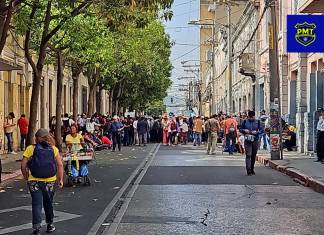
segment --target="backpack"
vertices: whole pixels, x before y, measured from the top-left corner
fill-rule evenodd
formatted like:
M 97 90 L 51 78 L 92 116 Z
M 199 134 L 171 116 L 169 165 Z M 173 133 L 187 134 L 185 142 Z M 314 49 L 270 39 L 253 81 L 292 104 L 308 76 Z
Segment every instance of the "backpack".
M 29 160 L 27 164 L 28 167 L 33 177 L 40 178 L 49 178 L 55 176 L 57 172 L 57 168 L 56 163 L 53 147 L 49 144 L 47 142 L 44 142 L 36 144 L 32 157 Z
M 63 132 L 65 133 L 69 133 L 70 131 L 70 126 L 69 119 L 65 120 L 63 120 Z
M 235 132 L 235 125 L 232 123 L 229 129 L 230 132 L 233 133 Z
M 170 127 L 170 128 L 172 131 L 176 130 L 176 123 L 173 121 L 172 120 Z
M 246 119 L 245 119 L 242 124 L 241 130 L 242 129 L 248 129 L 245 127 L 246 123 Z M 258 130 L 261 130 L 261 121 L 260 120 L 256 120 L 258 121 Z
M 204 127 L 205 131 L 206 132 L 210 132 L 211 130 L 211 128 L 209 120 L 205 123 L 205 129 Z

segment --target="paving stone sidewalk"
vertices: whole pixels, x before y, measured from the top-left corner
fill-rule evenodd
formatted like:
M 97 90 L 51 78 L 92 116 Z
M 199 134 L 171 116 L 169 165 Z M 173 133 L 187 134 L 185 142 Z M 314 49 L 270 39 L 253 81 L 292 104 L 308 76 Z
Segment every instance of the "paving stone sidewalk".
M 20 175 L 21 174 L 20 169 L 20 161 L 22 158 L 23 152 L 19 152 L 16 154 L 1 154 L 0 157 L 2 164 L 2 171 L 1 178 L 2 182 L 12 179 Z
M 260 151 L 257 158 L 258 162 L 262 164 L 267 165 L 274 169 L 284 173 L 290 176 L 300 183 L 307 187 L 309 187 L 320 193 L 324 193 L 324 164 L 316 162 L 315 163 L 316 157 L 311 157 L 311 156 L 295 152 L 284 152 L 283 156 L 283 160 L 271 160 L 269 153 L 264 151 Z

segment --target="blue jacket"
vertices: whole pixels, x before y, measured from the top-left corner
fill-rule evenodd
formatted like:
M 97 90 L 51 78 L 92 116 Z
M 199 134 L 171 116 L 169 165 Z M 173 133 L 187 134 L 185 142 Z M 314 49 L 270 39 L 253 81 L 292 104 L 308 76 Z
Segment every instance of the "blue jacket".
M 111 132 L 114 133 L 118 132 L 118 129 L 120 129 L 124 126 L 123 125 L 122 123 L 118 121 L 118 122 L 113 121 L 111 125 Z
M 252 121 L 248 119 L 247 119 L 245 120 L 244 120 L 240 128 L 240 132 L 243 134 L 247 134 L 245 133 L 245 129 L 248 129 L 250 132 L 255 131 L 258 133 L 254 134 L 256 137 L 256 139 L 259 139 L 262 134 L 264 133 L 264 129 L 262 125 L 260 120 L 254 120 Z
M 144 134 L 148 132 L 149 126 L 148 128 L 148 123 L 147 121 L 143 119 L 144 120 L 140 120 L 137 125 L 137 128 L 138 134 Z

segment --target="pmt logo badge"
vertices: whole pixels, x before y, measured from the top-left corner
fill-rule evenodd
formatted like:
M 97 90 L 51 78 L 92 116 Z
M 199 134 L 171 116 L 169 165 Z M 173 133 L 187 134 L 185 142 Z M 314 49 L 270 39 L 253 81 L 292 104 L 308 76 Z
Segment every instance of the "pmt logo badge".
M 316 27 L 316 24 L 312 23 L 310 24 L 306 22 L 302 23 L 303 24 L 297 23 L 295 26 L 296 30 L 296 34 L 295 37 L 297 42 L 306 47 L 310 45 L 316 41 L 316 35 L 315 31 Z

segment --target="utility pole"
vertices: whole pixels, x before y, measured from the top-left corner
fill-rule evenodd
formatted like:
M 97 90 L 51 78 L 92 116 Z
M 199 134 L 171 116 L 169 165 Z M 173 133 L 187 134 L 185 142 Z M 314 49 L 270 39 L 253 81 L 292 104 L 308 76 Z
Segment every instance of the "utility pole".
M 214 16 L 212 28 L 212 76 L 211 87 L 212 85 L 211 92 L 212 90 L 211 96 L 210 115 L 208 116 L 212 116 L 215 112 L 215 108 L 216 104 L 215 100 L 216 96 L 216 89 L 215 80 L 216 76 L 215 57 L 215 52 L 216 44 L 215 46 L 216 38 L 216 2 L 214 2 Z
M 228 112 L 231 113 L 233 112 L 233 108 L 232 93 L 232 46 L 231 27 L 231 3 L 229 2 L 228 1 L 226 5 L 227 7 L 227 23 L 228 31 L 227 36 L 228 60 L 228 83 Z
M 267 4 L 270 8 L 271 18 L 269 25 L 269 57 L 270 79 L 270 133 L 271 155 L 271 160 L 278 160 L 282 159 L 282 155 L 281 148 L 282 150 L 281 141 L 281 132 L 282 126 L 281 122 L 280 93 L 279 66 L 278 61 L 278 44 L 277 27 L 276 10 L 276 6 L 277 0 L 267 0 Z

